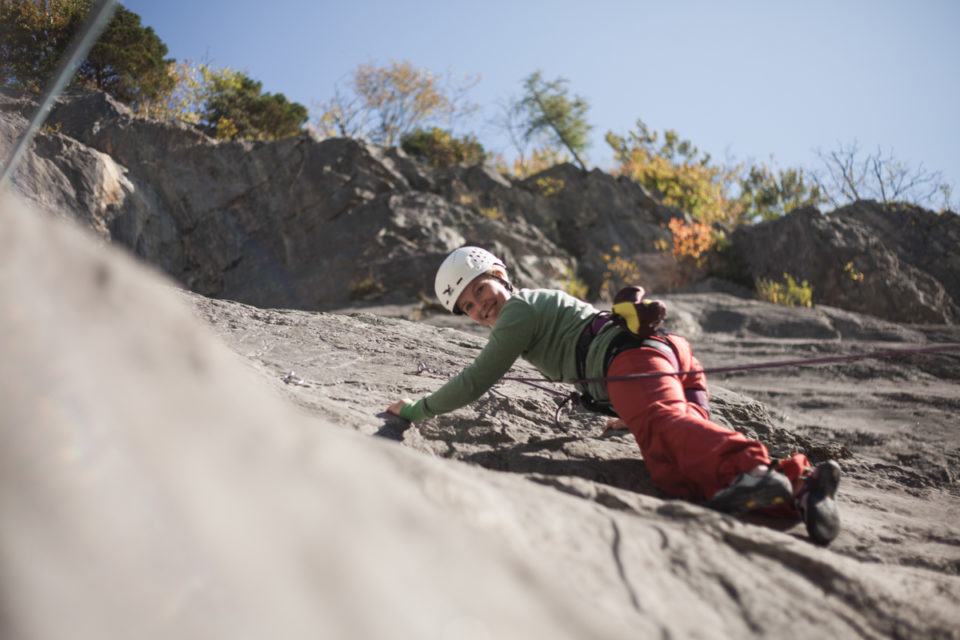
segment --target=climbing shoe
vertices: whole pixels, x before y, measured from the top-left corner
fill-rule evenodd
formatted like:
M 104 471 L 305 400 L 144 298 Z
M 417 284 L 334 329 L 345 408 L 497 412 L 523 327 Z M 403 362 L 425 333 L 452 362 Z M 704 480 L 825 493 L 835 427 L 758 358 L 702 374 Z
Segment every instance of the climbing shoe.
M 789 503 L 793 494 L 791 483 L 787 477 L 776 471 L 769 469 L 761 473 L 744 472 L 737 476 L 731 484 L 717 492 L 704 506 L 719 511 L 736 515 L 756 509 L 775 507 Z
M 809 537 L 817 544 L 826 546 L 839 534 L 840 528 L 839 512 L 835 501 L 835 497 L 841 473 L 840 465 L 832 459 L 818 465 L 803 481 L 802 487 L 794 501 L 795 506 L 805 524 Z

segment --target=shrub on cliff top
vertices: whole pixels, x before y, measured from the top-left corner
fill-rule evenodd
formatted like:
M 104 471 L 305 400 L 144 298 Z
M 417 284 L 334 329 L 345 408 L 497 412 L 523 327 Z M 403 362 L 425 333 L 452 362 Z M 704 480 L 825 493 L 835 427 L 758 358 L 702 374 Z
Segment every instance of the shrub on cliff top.
M 448 131 L 435 127 L 429 130 L 418 129 L 401 137 L 401 147 L 406 153 L 431 166 L 439 168 L 450 167 L 460 163 L 475 164 L 481 163 L 486 159 L 486 154 L 482 145 L 473 136 L 465 136 L 457 139 Z
M 210 134 L 221 139 L 248 139 L 275 140 L 296 135 L 308 119 L 307 108 L 297 103 L 288 101 L 282 93 L 273 94 L 262 92 L 262 84 L 241 72 L 225 69 L 218 71 L 203 67 L 204 80 L 201 91 L 204 99 L 199 118 L 202 125 Z

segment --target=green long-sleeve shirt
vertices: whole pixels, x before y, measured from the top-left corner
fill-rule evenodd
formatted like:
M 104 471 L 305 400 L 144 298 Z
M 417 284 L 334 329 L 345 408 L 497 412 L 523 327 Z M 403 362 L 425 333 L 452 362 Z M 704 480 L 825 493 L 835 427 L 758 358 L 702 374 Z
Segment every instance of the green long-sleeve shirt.
M 598 311 L 595 307 L 558 290 L 534 289 L 521 289 L 504 303 L 487 344 L 471 365 L 427 397 L 403 407 L 400 416 L 413 422 L 455 410 L 479 398 L 508 371 L 518 357 L 522 357 L 550 380 L 568 382 L 578 379 L 576 360 L 576 344 L 586 325 Z M 620 329 L 612 327 L 593 340 L 586 361 L 586 378 L 603 377 L 603 359 L 608 345 Z M 605 401 L 608 397 L 603 383 L 588 384 L 588 392 L 598 401 Z

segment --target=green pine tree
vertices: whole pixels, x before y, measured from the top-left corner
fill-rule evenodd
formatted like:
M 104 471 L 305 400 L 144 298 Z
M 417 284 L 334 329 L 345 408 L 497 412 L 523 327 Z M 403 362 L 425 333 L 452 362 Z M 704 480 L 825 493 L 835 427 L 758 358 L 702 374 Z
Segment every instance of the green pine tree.
M 557 148 L 564 148 L 569 151 L 581 169 L 586 170 L 586 166 L 581 156 L 589 145 L 588 137 L 592 127 L 586 120 L 586 113 L 589 107 L 585 99 L 576 95 L 572 100 L 567 96 L 566 79 L 560 78 L 549 82 L 542 79 L 542 73 L 538 70 L 529 76 L 524 82 L 525 94 L 514 107 L 524 123 L 522 136 L 528 141 L 538 137 L 547 139 L 548 143 Z
M 209 134 L 222 139 L 248 139 L 275 140 L 295 135 L 301 131 L 308 118 L 308 111 L 303 105 L 288 101 L 283 94 L 262 93 L 262 83 L 249 77 L 244 73 L 225 69 L 218 71 L 205 70 L 205 100 L 200 116 L 200 121 Z
M 140 16 L 120 6 L 116 11 L 86 58 L 79 67 L 77 74 L 81 82 L 110 94 L 122 102 L 136 106 L 140 101 L 156 98 L 161 92 L 171 90 L 175 82 L 170 72 L 173 60 L 165 58 L 169 50 L 151 28 L 142 26 Z

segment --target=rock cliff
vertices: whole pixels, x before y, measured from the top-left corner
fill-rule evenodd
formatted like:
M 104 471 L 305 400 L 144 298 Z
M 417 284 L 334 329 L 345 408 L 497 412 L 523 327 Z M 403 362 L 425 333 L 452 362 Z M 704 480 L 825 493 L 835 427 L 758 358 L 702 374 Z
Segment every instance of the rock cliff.
M 431 295 L 432 271 L 446 253 L 465 243 L 482 244 L 503 255 L 521 284 L 564 287 L 575 276 L 598 292 L 612 247 L 619 247 L 623 258 L 636 264 L 648 291 L 670 291 L 692 286 L 706 273 L 683 265 L 658 249 L 671 241 L 665 222 L 684 213 L 661 205 L 638 184 L 597 171 L 586 173 L 564 164 L 524 180 L 510 180 L 483 166 L 433 170 L 391 150 L 348 139 L 314 140 L 307 134 L 277 142 L 217 142 L 184 124 L 139 119 L 104 93 L 76 92 L 64 96 L 55 107 L 17 179 L 20 192 L 44 211 L 77 217 L 104 238 L 124 246 L 199 294 L 266 307 L 331 310 L 359 300 L 396 304 Z M 814 210 L 799 211 L 778 221 L 738 229 L 732 238 L 741 281 L 789 275 L 810 282 L 815 301 L 904 322 L 955 323 L 960 318 L 957 247 L 960 242 L 960 215 L 862 202 L 826 215 Z M 0 140 L 8 145 L 34 105 L 28 100 L 0 92 Z
M 739 228 L 733 235 L 734 246 L 748 264 L 750 273 L 757 277 L 781 280 L 784 273 L 812 283 L 817 302 L 906 323 L 960 323 L 960 216 L 951 212 L 937 214 L 907 205 L 882 205 L 872 202 L 858 202 L 825 215 L 811 208 L 796 211 L 781 219 L 750 227 Z

